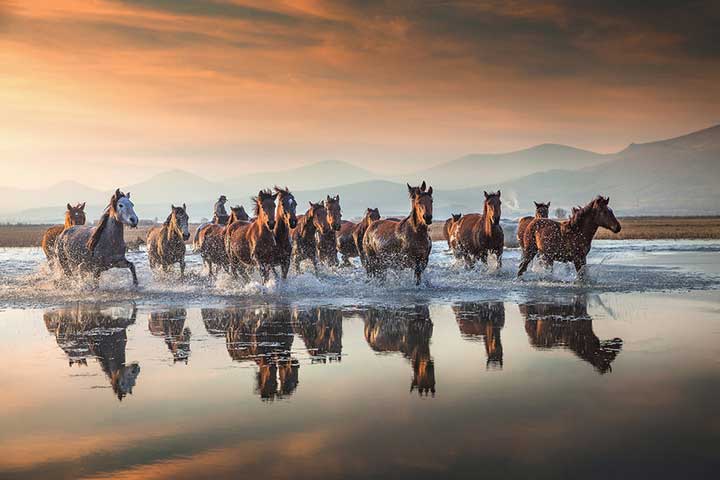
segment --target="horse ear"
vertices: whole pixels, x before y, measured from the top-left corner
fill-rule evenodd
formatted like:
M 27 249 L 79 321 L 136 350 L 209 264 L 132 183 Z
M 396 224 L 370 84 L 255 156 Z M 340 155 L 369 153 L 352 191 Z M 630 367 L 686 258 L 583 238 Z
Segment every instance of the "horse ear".
M 183 208 L 183 210 L 187 210 L 186 205 L 184 202 L 182 206 Z
M 175 208 L 174 204 L 171 204 L 171 210 L 175 210 L 176 206 Z
M 67 210 L 72 210 L 72 207 L 68 202 L 66 206 Z
M 332 200 L 330 196 L 328 194 L 326 198 L 327 202 L 330 202 Z
M 83 202 L 80 206 L 79 208 L 82 210 L 84 210 L 86 205 L 86 202 Z
M 489 195 L 485 190 L 484 193 L 485 198 L 488 198 L 489 196 Z
M 411 187 L 409 183 L 406 183 L 408 190 L 409 193 L 412 194 L 414 193 L 414 190 L 412 186 Z
M 125 198 L 126 196 L 129 200 L 130 196 L 130 192 L 128 192 L 125 194 Z
M 339 197 L 339 194 L 336 194 L 335 199 L 338 203 L 340 199 Z
M 540 205 L 538 202 L 533 201 L 534 204 L 537 209 Z
M 497 196 L 500 197 L 501 196 L 501 192 L 499 189 L 497 192 Z
M 551 203 L 549 200 L 546 205 L 547 205 L 548 209 L 550 207 Z
M 609 204 L 610 199 L 609 196 L 607 197 L 605 197 L 605 203 L 606 205 Z
M 434 187 L 430 186 L 427 191 L 430 196 L 431 194 L 431 197 L 433 192 L 433 188 Z
M 422 191 L 425 191 L 427 187 L 425 181 L 423 181 L 420 187 L 421 192 Z

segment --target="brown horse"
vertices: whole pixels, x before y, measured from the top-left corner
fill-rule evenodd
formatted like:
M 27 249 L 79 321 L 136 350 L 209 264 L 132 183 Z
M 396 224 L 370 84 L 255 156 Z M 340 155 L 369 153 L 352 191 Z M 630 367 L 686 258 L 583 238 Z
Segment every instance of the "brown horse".
M 536 218 L 548 218 L 549 214 L 550 202 L 542 203 L 534 202 L 536 209 L 534 217 L 528 216 L 523 217 L 518 221 L 517 234 L 518 241 L 521 248 L 524 248 L 524 232 L 527 228 L 531 221 Z
M 331 228 L 322 233 L 318 233 L 317 244 L 317 254 L 319 262 L 332 266 L 338 266 L 337 252 L 337 232 L 341 229 L 342 223 L 342 219 L 341 208 L 338 194 L 334 197 L 327 196 L 325 204 L 327 215 L 327 221 Z
M 422 273 L 427 266 L 432 244 L 428 231 L 428 226 L 432 224 L 433 204 L 432 187 L 427 188 L 424 180 L 420 187 L 412 187 L 408 184 L 408 190 L 411 201 L 411 212 L 407 217 L 399 221 L 389 220 L 378 220 L 369 225 L 363 239 L 363 248 L 365 255 L 365 265 L 368 276 L 375 276 L 383 278 L 388 268 L 412 268 L 415 274 L 416 286 L 420 284 Z
M 64 225 L 56 225 L 47 229 L 43 237 L 41 245 L 48 261 L 52 264 L 54 264 L 56 257 L 55 245 L 58 237 L 65 229 L 75 225 L 84 225 L 86 221 L 86 216 L 84 210 L 85 206 L 85 202 L 73 206 L 68 203 L 65 215 Z
M 343 266 L 350 266 L 349 258 L 356 257 L 360 257 L 363 266 L 365 261 L 362 242 L 366 231 L 370 224 L 375 221 L 380 219 L 379 209 L 375 208 L 367 208 L 362 220 L 358 224 L 343 221 L 337 239 L 337 248 L 343 259 Z
M 447 219 L 443 227 L 443 238 L 447 241 L 449 249 L 453 249 L 452 241 L 458 221 L 462 218 L 462 214 L 451 214 L 451 217 Z
M 549 219 L 533 219 L 524 232 L 523 256 L 518 271 L 518 277 L 524 273 L 535 255 L 539 253 L 542 262 L 551 268 L 554 261 L 573 263 L 580 279 L 584 279 L 585 273 L 586 258 L 591 248 L 591 242 L 599 226 L 610 230 L 614 233 L 620 232 L 621 226 L 609 205 L 609 199 L 598 196 L 583 208 L 573 209 L 573 213 L 569 220 L 561 222 L 554 221 Z
M 231 272 L 236 279 L 239 273 L 246 281 L 249 281 L 249 271 L 256 267 L 260 270 L 263 282 L 267 282 L 272 268 L 275 263 L 276 249 L 275 237 L 273 232 L 275 227 L 275 200 L 278 194 L 274 194 L 269 190 L 261 190 L 256 197 L 253 197 L 255 219 L 250 222 L 236 222 L 226 228 L 225 244 Z
M 154 227 L 147 233 L 147 250 L 149 265 L 154 270 L 161 268 L 165 271 L 175 263 L 179 263 L 181 277 L 184 277 L 185 267 L 185 259 L 186 247 L 185 243 L 190 237 L 188 225 L 189 219 L 185 203 L 181 207 L 171 206 L 171 212 L 161 227 Z
M 293 252 L 292 256 L 296 271 L 299 271 L 300 264 L 303 260 L 308 259 L 312 261 L 316 274 L 318 270 L 316 234 L 324 235 L 331 228 L 328 222 L 327 210 L 325 206 L 324 202 L 317 203 L 309 202 L 310 207 L 305 214 L 299 217 L 296 226 L 292 231 L 293 247 Z
M 221 267 L 228 272 L 229 265 L 227 253 L 225 247 L 225 234 L 227 226 L 231 225 L 236 222 L 248 222 L 249 218 L 243 206 L 231 207 L 231 213 L 226 225 L 216 224 L 218 223 L 207 224 L 199 233 L 197 242 L 198 248 L 204 263 L 208 267 L 209 277 L 216 276 L 218 267 Z M 217 266 L 213 274 L 213 264 Z
M 487 355 L 486 368 L 496 368 L 501 369 L 503 365 L 503 348 L 501 338 L 501 332 L 505 323 L 505 310 L 503 302 L 491 302 L 477 303 L 471 302 L 457 304 L 452 307 L 461 333 L 464 338 L 471 341 L 483 341 Z
M 290 268 L 293 247 L 291 231 L 297 226 L 297 218 L 296 213 L 297 203 L 294 197 L 286 186 L 284 190 L 276 186 L 275 191 L 277 198 L 277 207 L 275 215 L 276 221 L 274 231 L 276 250 L 274 257 L 275 264 L 280 266 L 282 279 L 286 279 Z
M 455 257 L 464 259 L 467 270 L 473 268 L 478 259 L 486 266 L 489 253 L 496 254 L 498 268 L 502 267 L 502 257 L 504 245 L 504 233 L 500 225 L 501 209 L 500 190 L 493 193 L 484 192 L 485 197 L 483 214 L 469 214 L 463 215 L 456 224 L 454 234 L 450 243 Z
M 231 207 L 231 213 L 226 222 L 224 223 L 220 223 L 220 219 L 215 214 L 212 222 L 207 222 L 200 224 L 197 228 L 193 237 L 192 245 L 195 252 L 200 252 L 202 247 L 201 242 L 201 234 L 204 230 L 213 225 L 223 227 L 230 224 L 235 220 L 245 221 L 249 221 L 249 216 L 242 205 L 239 206 Z

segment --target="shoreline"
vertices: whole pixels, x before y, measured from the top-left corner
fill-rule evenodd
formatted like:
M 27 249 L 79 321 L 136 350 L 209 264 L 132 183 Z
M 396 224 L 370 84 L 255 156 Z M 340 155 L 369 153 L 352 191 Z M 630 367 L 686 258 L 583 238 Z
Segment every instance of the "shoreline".
M 707 240 L 720 239 L 720 216 L 708 217 L 675 217 L 662 216 L 658 217 L 623 217 L 619 218 L 623 228 L 618 235 L 602 229 L 598 230 L 595 239 L 636 240 Z M 39 247 L 44 233 L 51 225 L 21 224 L 19 225 L 0 225 L 0 248 L 25 247 Z M 153 225 L 142 225 L 135 229 L 125 229 L 125 236 L 126 242 L 131 243 L 144 242 L 146 235 Z M 443 240 L 442 232 L 445 219 L 437 219 L 430 228 L 430 234 L 433 241 Z M 199 224 L 190 224 L 190 230 L 192 235 Z

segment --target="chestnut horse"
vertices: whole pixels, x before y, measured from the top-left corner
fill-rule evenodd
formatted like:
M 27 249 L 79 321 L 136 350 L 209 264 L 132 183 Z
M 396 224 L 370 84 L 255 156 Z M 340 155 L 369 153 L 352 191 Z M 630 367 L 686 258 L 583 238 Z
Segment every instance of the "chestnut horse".
M 535 255 L 539 253 L 542 262 L 551 268 L 554 261 L 565 262 L 572 262 L 576 269 L 579 279 L 583 279 L 585 275 L 586 258 L 591 248 L 591 242 L 599 226 L 610 230 L 614 233 L 620 232 L 621 226 L 609 205 L 609 198 L 598 196 L 583 208 L 573 209 L 573 213 L 569 220 L 561 222 L 548 219 L 535 219 L 530 222 L 524 233 L 523 257 L 518 270 L 518 277 L 524 273 Z
M 218 223 L 207 224 L 199 233 L 197 243 L 197 247 L 200 253 L 204 263 L 208 268 L 209 276 L 212 277 L 216 276 L 218 267 L 221 267 L 227 271 L 229 267 L 228 258 L 225 246 L 225 236 L 226 228 L 236 222 L 248 222 L 249 218 L 243 206 L 231 207 L 231 213 L 226 225 L 216 224 Z M 214 274 L 213 272 L 213 264 L 217 266 Z
M 137 227 L 138 218 L 134 210 L 134 205 L 130 200 L 130 193 L 124 194 L 118 188 L 111 198 L 108 206 L 99 223 L 96 227 L 83 226 L 73 226 L 66 229 L 59 236 L 56 245 L 58 262 L 68 278 L 77 272 L 83 272 L 92 273 L 97 284 L 102 272 L 112 268 L 128 268 L 132 275 L 133 284 L 137 287 L 138 281 L 134 264 L 126 259 L 126 245 L 124 239 L 124 225 L 128 225 L 133 228 Z
M 494 253 L 497 258 L 498 269 L 502 266 L 502 257 L 504 245 L 504 233 L 500 225 L 501 209 L 500 190 L 493 193 L 484 192 L 485 197 L 483 214 L 467 214 L 461 217 L 456 225 L 455 238 L 451 242 L 451 246 L 456 257 L 464 259 L 466 268 L 471 269 L 479 258 L 486 266 L 489 253 Z
M 432 244 L 428 231 L 428 226 L 432 224 L 433 204 L 432 187 L 427 188 L 424 180 L 420 187 L 412 187 L 407 185 L 412 207 L 409 215 L 400 221 L 388 220 L 378 220 L 369 225 L 363 239 L 363 246 L 365 257 L 365 266 L 368 276 L 375 276 L 384 278 L 387 268 L 412 268 L 415 274 L 416 286 L 420 284 L 422 273 L 427 266 Z
M 517 234 L 518 241 L 521 248 L 524 248 L 524 232 L 532 220 L 536 218 L 548 218 L 549 214 L 550 202 L 542 203 L 534 202 L 536 209 L 534 217 L 528 216 L 523 217 L 518 221 Z
M 452 249 L 451 239 L 454 233 L 457 223 L 463 215 L 461 214 L 451 214 L 451 217 L 447 219 L 444 225 L 443 230 L 443 238 L 448 242 L 448 247 Z
M 336 232 L 340 231 L 342 224 L 342 219 L 341 208 L 338 194 L 334 197 L 327 196 L 325 204 L 327 215 L 327 221 L 331 228 L 322 233 L 318 233 L 317 244 L 317 254 L 319 262 L 332 266 L 338 265 L 336 240 L 337 236 Z
M 276 223 L 273 231 L 276 245 L 276 252 L 274 256 L 275 265 L 280 265 L 282 279 L 286 279 L 289 271 L 292 254 L 292 229 L 297 226 L 297 218 L 296 213 L 297 203 L 294 197 L 286 186 L 284 190 L 276 186 L 275 191 L 277 198 L 277 207 L 275 215 Z
M 195 252 L 200 252 L 202 247 L 201 237 L 201 233 L 209 227 L 214 226 L 224 227 L 232 223 L 234 220 L 249 221 L 249 216 L 243 206 L 231 207 L 231 213 L 226 223 L 222 224 L 217 222 L 218 219 L 216 215 L 213 218 L 213 222 L 207 222 L 200 224 L 197 228 L 193 237 L 192 245 Z M 219 229 L 215 229 L 216 232 Z M 233 213 L 235 214 L 233 218 Z
M 317 265 L 317 245 L 316 234 L 323 235 L 332 228 L 328 225 L 327 211 L 324 202 L 315 203 L 309 202 L 310 207 L 305 214 L 299 217 L 296 226 L 292 231 L 293 247 L 293 252 L 292 256 L 296 271 L 299 271 L 300 264 L 304 259 L 309 259 L 313 264 L 316 275 L 318 270 Z
M 231 273 L 237 278 L 239 273 L 246 281 L 249 281 L 249 273 L 255 266 L 259 269 L 264 283 L 268 282 L 270 273 L 275 262 L 276 248 L 274 233 L 275 223 L 275 200 L 278 194 L 274 194 L 269 190 L 261 190 L 256 197 L 253 197 L 255 219 L 250 222 L 236 222 L 226 228 L 225 243 Z
M 185 268 L 185 259 L 186 247 L 185 243 L 190 237 L 188 225 L 189 219 L 185 203 L 181 207 L 171 206 L 171 212 L 161 227 L 154 227 L 148 232 L 146 241 L 148 258 L 150 268 L 154 270 L 161 268 L 165 271 L 175 263 L 179 263 L 180 267 L 180 275 L 184 278 Z
M 55 251 L 55 247 L 58 236 L 66 229 L 75 225 L 84 225 L 86 221 L 86 216 L 84 210 L 85 206 L 85 202 L 73 206 L 68 203 L 65 215 L 64 225 L 56 225 L 47 229 L 43 237 L 41 245 L 48 261 L 53 264 L 56 259 Z
M 356 224 L 352 222 L 343 222 L 337 238 L 337 248 L 343 259 L 343 266 L 350 266 L 349 258 L 359 256 L 363 267 L 365 262 L 362 244 L 365 232 L 372 222 L 380 219 L 379 209 L 375 208 L 367 208 L 362 220 Z

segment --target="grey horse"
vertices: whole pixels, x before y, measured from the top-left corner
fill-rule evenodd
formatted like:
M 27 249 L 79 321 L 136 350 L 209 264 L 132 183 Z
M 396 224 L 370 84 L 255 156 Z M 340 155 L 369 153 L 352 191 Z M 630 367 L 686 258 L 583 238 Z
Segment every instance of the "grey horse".
M 111 198 L 110 203 L 97 226 L 74 226 L 64 230 L 57 240 L 56 249 L 58 261 L 64 271 L 65 275 L 69 277 L 77 273 L 92 273 L 97 283 L 101 273 L 112 268 L 128 268 L 132 275 L 134 286 L 139 285 L 134 264 L 126 259 L 126 246 L 123 235 L 124 225 L 135 228 L 138 223 L 138 218 L 133 209 L 134 205 L 130 200 L 130 193 L 124 194 L 118 188 Z

